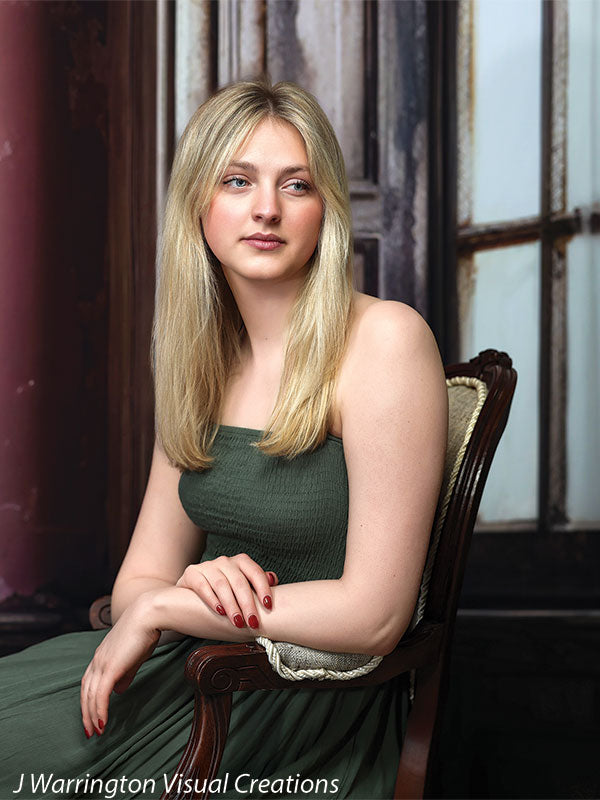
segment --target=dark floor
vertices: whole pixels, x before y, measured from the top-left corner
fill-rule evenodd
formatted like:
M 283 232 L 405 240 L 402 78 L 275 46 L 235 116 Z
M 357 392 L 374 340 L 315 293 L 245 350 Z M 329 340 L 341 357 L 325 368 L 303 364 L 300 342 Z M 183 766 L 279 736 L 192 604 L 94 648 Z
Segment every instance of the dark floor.
M 444 719 L 440 756 L 440 796 L 446 798 L 600 798 L 600 612 L 579 612 L 546 614 L 475 613 L 462 612 L 457 619 L 450 675 L 450 692 Z

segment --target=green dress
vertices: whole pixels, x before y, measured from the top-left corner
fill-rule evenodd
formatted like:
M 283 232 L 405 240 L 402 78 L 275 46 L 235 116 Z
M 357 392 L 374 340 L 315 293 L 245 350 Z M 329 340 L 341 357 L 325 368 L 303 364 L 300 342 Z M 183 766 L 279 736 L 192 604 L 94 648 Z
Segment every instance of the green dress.
M 126 693 L 111 696 L 110 717 L 104 736 L 85 739 L 79 708 L 80 679 L 105 632 L 90 631 L 60 636 L 0 659 L 0 800 L 11 798 L 158 798 L 173 775 L 189 734 L 194 698 L 182 674 L 188 653 L 206 641 L 190 638 L 158 647 L 141 668 Z M 212 798 L 354 798 L 364 800 L 392 797 L 407 712 L 406 680 L 371 687 L 348 689 L 234 692 L 230 728 L 219 772 L 211 788 Z M 245 551 L 264 568 L 277 572 L 280 583 L 339 578 L 343 569 L 348 513 L 348 485 L 342 440 L 330 434 L 320 448 L 291 460 L 267 456 L 249 444 L 259 438 L 260 431 L 223 425 L 219 428 L 212 452 L 216 459 L 209 471 L 182 473 L 179 486 L 180 500 L 191 519 L 208 533 L 204 560 Z

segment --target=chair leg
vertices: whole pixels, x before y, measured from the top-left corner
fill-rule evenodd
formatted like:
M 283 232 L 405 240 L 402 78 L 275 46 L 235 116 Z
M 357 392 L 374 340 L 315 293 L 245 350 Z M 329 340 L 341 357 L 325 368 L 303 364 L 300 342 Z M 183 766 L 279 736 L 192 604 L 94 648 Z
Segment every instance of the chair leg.
M 440 662 L 436 665 L 419 669 L 416 678 L 417 683 L 414 704 L 408 715 L 407 728 L 402 748 L 394 795 L 395 800 L 420 800 L 428 795 L 428 769 L 430 761 L 432 739 L 436 720 L 442 668 Z
M 210 783 L 217 773 L 225 745 L 229 726 L 232 703 L 232 693 L 206 695 L 196 691 L 195 699 L 194 718 L 188 742 L 174 775 L 169 782 L 169 787 L 161 796 L 161 800 L 208 800 Z

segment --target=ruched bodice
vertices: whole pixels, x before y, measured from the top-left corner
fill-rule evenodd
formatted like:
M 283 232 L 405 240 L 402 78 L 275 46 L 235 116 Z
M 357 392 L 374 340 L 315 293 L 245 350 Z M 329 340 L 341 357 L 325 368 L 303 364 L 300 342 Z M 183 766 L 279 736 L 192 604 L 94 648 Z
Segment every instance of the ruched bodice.
M 261 431 L 230 426 L 220 426 L 210 453 L 215 459 L 211 468 L 198 472 L 183 472 L 179 485 L 179 494 L 183 507 L 194 523 L 207 532 L 207 546 L 202 560 L 245 552 L 260 565 L 277 573 L 280 583 L 337 578 L 342 576 L 348 518 L 348 483 L 342 440 L 330 434 L 318 449 L 290 459 L 265 455 L 250 443 L 260 440 Z

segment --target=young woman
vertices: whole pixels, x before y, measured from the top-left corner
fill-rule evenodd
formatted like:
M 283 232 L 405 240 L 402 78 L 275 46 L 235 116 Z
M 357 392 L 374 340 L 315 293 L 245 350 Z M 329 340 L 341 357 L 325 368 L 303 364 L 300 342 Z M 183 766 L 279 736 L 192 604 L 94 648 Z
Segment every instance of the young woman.
M 407 628 L 414 608 L 442 475 L 447 429 L 447 392 L 439 353 L 432 333 L 418 313 L 403 303 L 381 300 L 353 291 L 350 205 L 343 158 L 332 127 L 314 98 L 295 84 L 256 81 L 226 86 L 196 111 L 179 142 L 171 176 L 161 245 L 153 345 L 156 411 L 156 443 L 147 489 L 132 540 L 112 591 L 112 630 L 62 636 L 1 660 L 0 795 L 15 797 L 106 797 L 159 796 L 174 771 L 189 732 L 193 698 L 182 677 L 186 656 L 204 640 L 241 642 L 264 636 L 324 650 L 384 655 L 392 650 Z M 377 798 L 392 796 L 406 708 L 405 690 L 392 683 L 365 689 L 237 693 L 215 797 L 268 796 Z

